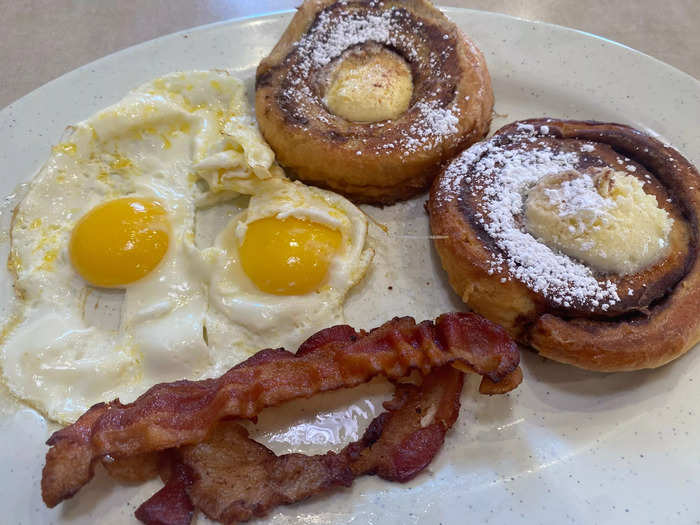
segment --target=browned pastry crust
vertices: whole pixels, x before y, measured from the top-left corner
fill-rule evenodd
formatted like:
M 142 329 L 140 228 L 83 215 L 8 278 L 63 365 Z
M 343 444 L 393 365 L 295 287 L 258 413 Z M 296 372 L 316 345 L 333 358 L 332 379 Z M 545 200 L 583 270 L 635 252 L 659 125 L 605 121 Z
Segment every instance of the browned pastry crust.
M 485 136 L 490 125 L 493 97 L 489 75 L 482 53 L 441 12 L 424 0 L 386 0 L 380 3 L 361 0 L 342 2 L 331 0 L 306 0 L 299 9 L 271 54 L 258 65 L 256 79 L 256 114 L 261 131 L 276 153 L 278 160 L 294 178 L 343 193 L 356 202 L 387 204 L 410 197 L 427 189 L 443 163 L 459 151 Z M 396 119 L 373 123 L 350 122 L 330 112 L 322 101 L 324 66 L 310 57 L 312 47 L 326 41 L 334 23 L 344 20 L 361 20 L 370 16 L 374 21 L 383 16 L 392 23 L 384 42 L 379 42 L 407 60 L 412 72 L 414 90 L 409 109 Z M 354 49 L 368 44 L 348 40 Z M 343 50 L 336 46 L 332 56 L 337 57 Z M 299 45 L 306 37 L 308 44 Z
M 515 278 L 509 268 L 494 272 L 491 262 L 500 249 L 486 230 L 476 211 L 484 193 L 448 167 L 434 182 L 428 206 L 435 245 L 453 288 L 474 311 L 502 325 L 520 342 L 532 346 L 547 358 L 596 371 L 619 371 L 658 367 L 682 355 L 700 341 L 700 275 L 699 244 L 700 176 L 696 168 L 674 149 L 628 126 L 590 121 L 567 121 L 548 119 L 534 119 L 506 125 L 489 140 L 506 150 L 527 151 L 545 147 L 557 152 L 576 152 L 576 170 L 593 166 L 619 168 L 620 158 L 644 184 L 645 192 L 655 195 L 659 204 L 674 220 L 668 254 L 657 263 L 634 274 L 624 276 L 595 274 L 598 280 L 611 280 L 621 291 L 619 301 L 606 308 L 574 303 L 564 307 Z M 472 152 L 472 158 L 460 170 L 468 172 L 479 159 L 473 155 L 477 145 L 460 157 L 465 158 Z M 517 133 L 525 127 L 534 130 L 535 140 Z

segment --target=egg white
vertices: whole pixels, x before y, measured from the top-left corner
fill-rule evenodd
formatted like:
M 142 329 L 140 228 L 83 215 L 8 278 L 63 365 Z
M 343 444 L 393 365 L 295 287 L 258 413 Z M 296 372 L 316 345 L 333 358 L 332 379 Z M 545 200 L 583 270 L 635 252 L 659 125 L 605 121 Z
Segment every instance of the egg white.
M 260 183 L 259 192 L 252 196 L 247 208 L 233 218 L 217 237 L 213 246 L 201 252 L 202 259 L 207 266 L 209 275 L 209 305 L 206 323 L 208 336 L 214 347 L 225 348 L 225 341 L 239 338 L 238 346 L 247 354 L 261 348 L 282 346 L 293 350 L 310 335 L 323 328 L 343 322 L 343 301 L 350 288 L 362 278 L 372 258 L 373 251 L 365 247 L 367 224 L 366 216 L 345 198 L 331 192 L 282 179 L 270 179 Z M 238 249 L 246 234 L 248 224 L 267 217 L 285 218 L 294 217 L 322 224 L 341 233 L 340 247 L 331 260 L 327 275 L 320 288 L 302 295 L 274 295 L 259 290 L 241 268 Z M 222 372 L 233 363 L 222 356 L 218 361 L 223 365 L 217 372 Z

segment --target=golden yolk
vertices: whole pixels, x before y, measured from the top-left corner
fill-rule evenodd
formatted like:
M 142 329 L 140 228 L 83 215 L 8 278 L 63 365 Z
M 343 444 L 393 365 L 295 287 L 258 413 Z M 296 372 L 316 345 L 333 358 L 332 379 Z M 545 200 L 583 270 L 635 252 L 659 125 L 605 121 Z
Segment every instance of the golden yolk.
M 73 231 L 70 243 L 70 258 L 75 269 L 84 279 L 95 286 L 106 287 L 117 287 L 127 285 L 144 277 L 157 267 L 168 249 L 170 227 L 166 211 L 160 203 L 154 200 L 139 198 L 121 198 L 98 205 L 86 214 L 78 223 Z
M 325 279 L 332 257 L 341 245 L 341 233 L 314 222 L 292 218 L 280 219 L 269 217 L 252 222 L 248 225 L 245 237 L 239 249 L 241 265 L 246 274 L 261 291 L 278 295 L 300 295 L 316 290 Z

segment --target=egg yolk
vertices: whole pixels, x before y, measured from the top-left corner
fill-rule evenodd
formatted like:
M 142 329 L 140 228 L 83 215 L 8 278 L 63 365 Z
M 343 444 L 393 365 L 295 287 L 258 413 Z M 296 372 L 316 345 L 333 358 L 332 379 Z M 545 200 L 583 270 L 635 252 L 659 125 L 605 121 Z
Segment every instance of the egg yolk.
M 269 217 L 249 223 L 244 239 L 239 249 L 241 265 L 246 274 L 262 292 L 279 295 L 299 295 L 308 293 L 319 288 L 326 277 L 331 260 L 341 244 L 341 233 L 318 223 L 290 217 L 283 219 Z
M 163 258 L 168 249 L 170 227 L 166 211 L 160 203 L 154 200 L 139 198 L 121 198 L 98 205 L 86 214 L 74 228 L 70 243 L 70 258 L 75 269 L 84 279 L 95 286 L 106 287 L 118 287 L 127 285 L 144 277 L 156 268 Z

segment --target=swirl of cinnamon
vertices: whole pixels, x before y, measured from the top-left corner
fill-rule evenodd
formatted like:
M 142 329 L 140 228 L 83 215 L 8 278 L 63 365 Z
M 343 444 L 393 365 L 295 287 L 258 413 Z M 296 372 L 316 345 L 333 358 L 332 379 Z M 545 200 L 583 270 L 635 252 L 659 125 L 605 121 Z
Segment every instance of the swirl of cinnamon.
M 534 119 L 512 123 L 502 128 L 489 140 L 473 146 L 455 158 L 435 180 L 428 205 L 435 245 L 453 288 L 473 310 L 504 326 L 517 341 L 531 346 L 547 358 L 592 370 L 616 371 L 658 367 L 684 354 L 700 340 L 700 271 L 699 248 L 700 174 L 677 150 L 628 126 L 601 122 Z
M 275 151 L 278 160 L 291 175 L 309 183 L 343 193 L 356 202 L 387 204 L 410 197 L 427 189 L 444 162 L 486 134 L 490 123 L 493 100 L 489 74 L 482 54 L 441 12 L 424 0 L 349 1 L 305 0 L 275 48 L 258 66 L 256 77 L 256 115 L 263 135 Z

